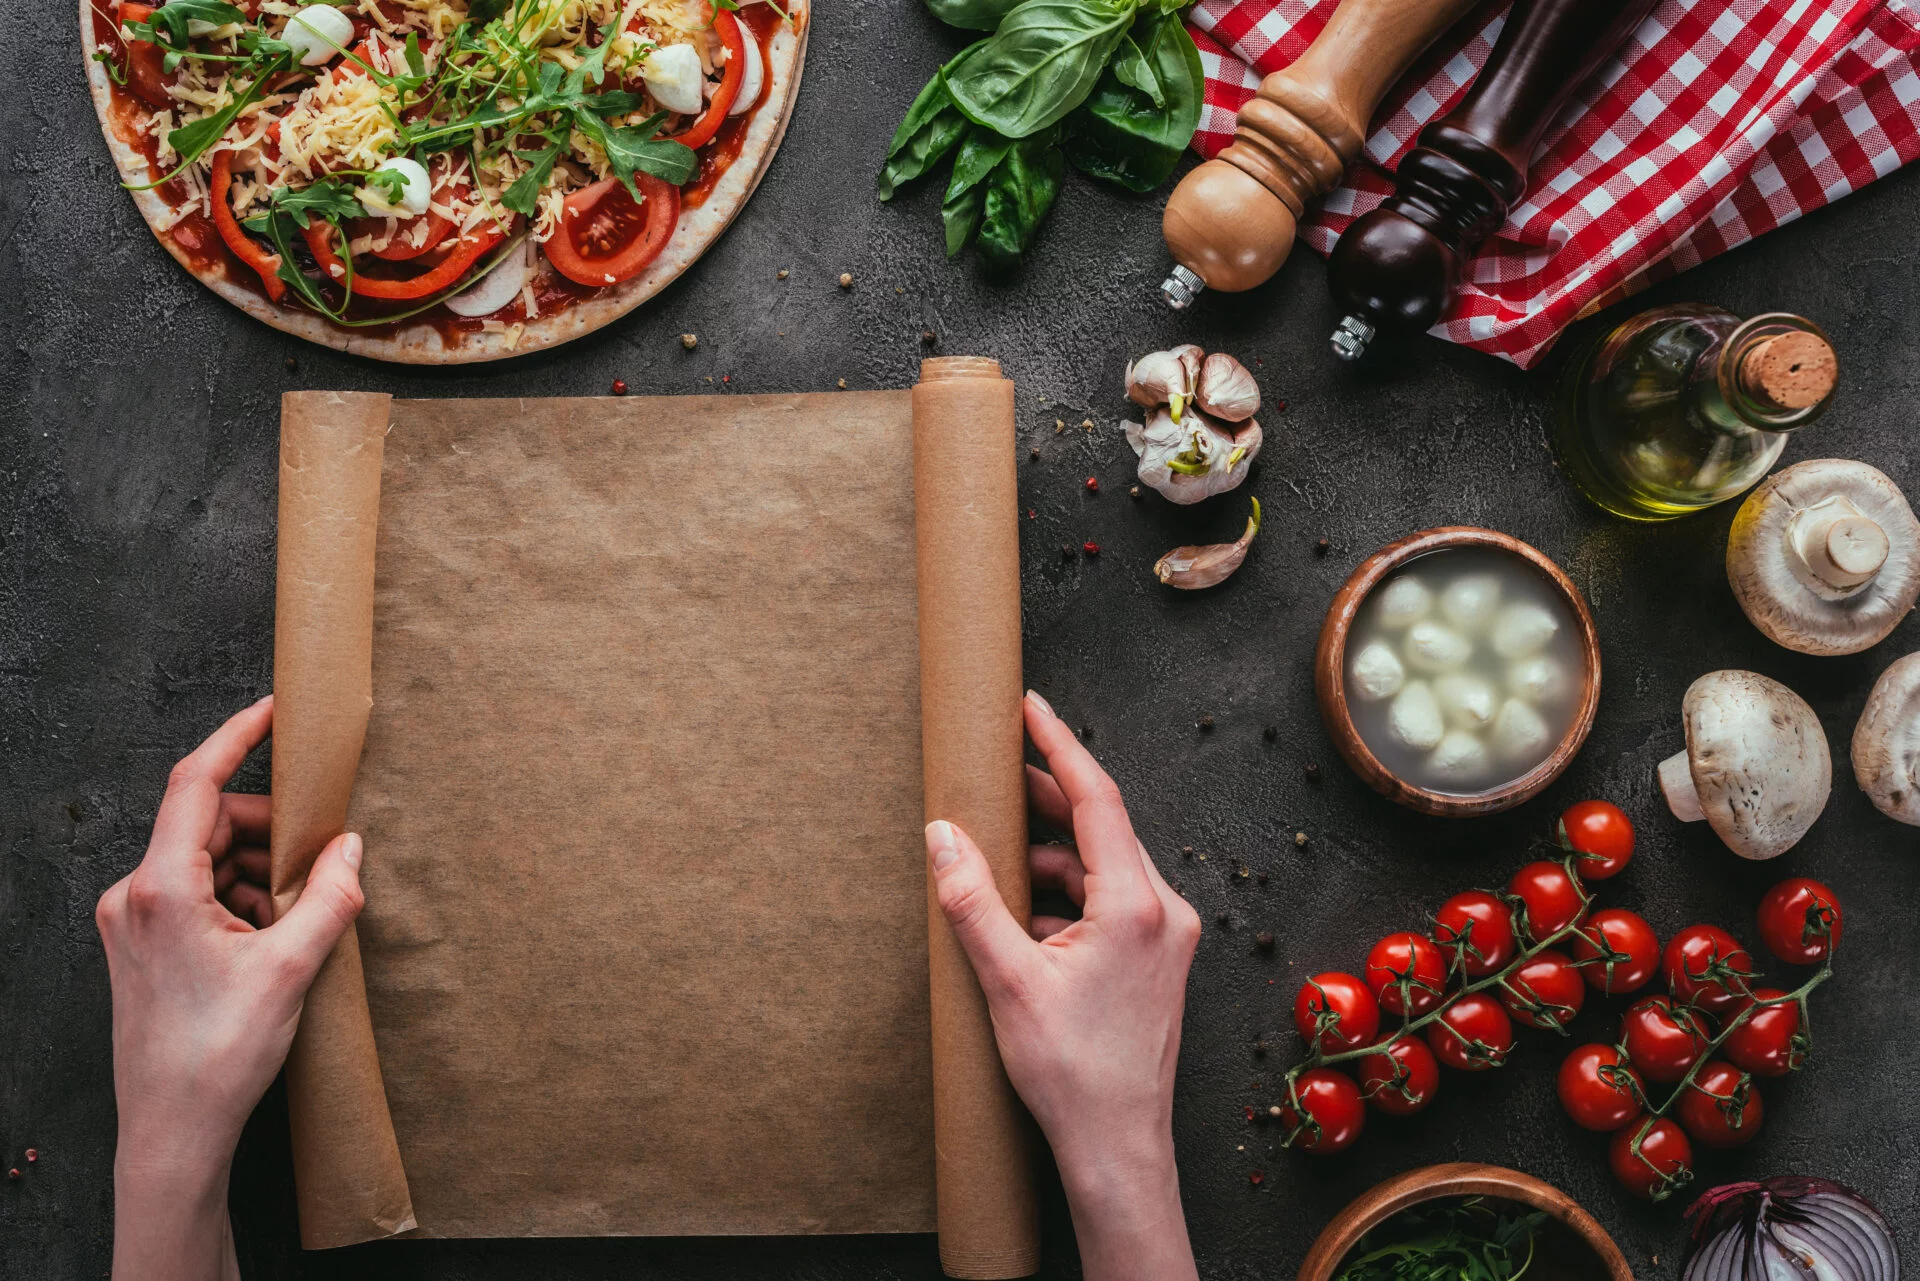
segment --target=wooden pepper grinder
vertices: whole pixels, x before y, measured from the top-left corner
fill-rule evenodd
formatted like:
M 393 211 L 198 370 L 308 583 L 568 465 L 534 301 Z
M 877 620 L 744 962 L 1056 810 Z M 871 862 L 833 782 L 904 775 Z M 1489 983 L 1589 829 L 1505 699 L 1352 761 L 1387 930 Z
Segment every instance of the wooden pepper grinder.
M 1176 265 L 1162 287 L 1163 298 L 1176 310 L 1187 308 L 1204 288 L 1243 292 L 1268 280 L 1286 259 L 1306 203 L 1333 189 L 1364 143 L 1368 121 L 1387 89 L 1428 45 L 1471 6 L 1475 0 L 1342 0 L 1324 29 L 1295 63 L 1264 78 L 1256 96 L 1240 108 L 1235 139 L 1219 156 L 1196 167 L 1176 186 L 1163 215 L 1163 233 Z
M 1422 130 L 1418 146 L 1401 161 L 1396 175 L 1397 193 L 1350 225 L 1337 243 L 1329 261 L 1329 285 L 1348 313 L 1332 336 L 1333 351 L 1346 360 L 1357 359 L 1383 323 L 1425 329 L 1437 322 L 1458 287 L 1461 264 L 1501 223 L 1526 190 L 1527 166 L 1542 136 L 1577 89 L 1643 20 L 1656 0 L 1516 0 L 1489 60 L 1458 109 Z

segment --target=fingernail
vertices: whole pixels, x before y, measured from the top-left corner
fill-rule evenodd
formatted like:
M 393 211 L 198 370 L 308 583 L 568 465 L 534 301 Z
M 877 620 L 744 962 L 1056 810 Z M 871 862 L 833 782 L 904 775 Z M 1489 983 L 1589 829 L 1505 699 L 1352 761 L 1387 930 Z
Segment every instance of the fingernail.
M 1035 691 L 1029 689 L 1025 696 L 1031 700 L 1040 708 L 1050 715 L 1056 715 L 1048 702 Z
M 935 870 L 941 870 L 952 864 L 959 857 L 953 826 L 944 820 L 937 820 L 927 825 L 926 836 Z
M 274 696 L 271 692 L 257 700 L 254 706 L 259 706 L 272 700 Z
M 363 844 L 362 839 L 358 834 L 348 833 L 345 837 L 343 848 L 343 857 L 348 866 L 357 872 L 361 867 L 363 855 Z

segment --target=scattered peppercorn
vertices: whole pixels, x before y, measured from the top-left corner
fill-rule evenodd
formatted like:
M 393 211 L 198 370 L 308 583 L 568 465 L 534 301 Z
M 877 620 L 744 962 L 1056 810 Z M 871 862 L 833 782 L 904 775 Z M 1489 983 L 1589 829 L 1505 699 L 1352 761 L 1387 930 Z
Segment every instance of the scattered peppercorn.
M 789 277 L 790 273 L 789 269 L 785 268 L 780 268 L 777 273 L 777 279 L 784 280 Z
M 1251 1185 L 1256 1187 L 1261 1186 L 1264 1180 L 1264 1172 L 1259 1170 L 1254 1170 L 1249 1173 L 1249 1181 Z
M 1254 1119 L 1254 1108 L 1250 1105 L 1246 1105 L 1244 1110 L 1246 1120 L 1250 1122 Z M 1243 1146 L 1235 1150 L 1244 1150 Z
M 843 272 L 839 277 L 838 283 L 843 290 L 851 288 L 853 283 L 853 277 L 851 273 L 847 272 Z
M 1090 741 L 1094 735 L 1094 728 L 1090 725 L 1081 727 L 1080 736 L 1083 741 Z
M 1224 911 L 1217 914 L 1217 922 L 1224 927 L 1230 925 L 1230 914 Z
M 1263 727 L 1263 737 L 1266 741 L 1271 742 L 1277 740 L 1277 727 L 1270 725 Z
M 1027 516 L 1029 520 L 1037 519 L 1037 513 L 1036 509 L 1029 508 L 1027 511 Z
M 21 1171 L 16 1167 L 8 1169 L 7 1176 L 9 1179 L 16 1180 L 22 1177 Z
M 680 335 L 680 340 L 683 347 L 687 350 L 694 350 L 698 344 L 698 337 L 695 333 L 688 332 Z
M 1320 537 L 1315 544 L 1314 549 L 1316 556 L 1325 556 L 1330 550 L 1330 541 L 1325 537 Z
M 1298 847 L 1304 848 L 1308 843 L 1308 835 L 1303 831 L 1297 831 L 1294 836 L 1294 844 Z
M 38 1152 L 36 1148 L 29 1148 L 24 1151 L 25 1159 L 30 1163 L 37 1162 L 38 1156 Z
M 1191 845 L 1182 847 L 1181 852 L 1183 856 L 1191 858 L 1194 854 L 1194 849 Z
M 836 385 L 838 389 L 846 390 L 847 384 L 845 378 L 841 378 L 837 380 Z
M 1253 1053 L 1256 1058 L 1264 1058 L 1268 1051 L 1268 1046 L 1264 1039 L 1258 1039 L 1253 1044 Z
M 1139 485 L 1134 485 L 1129 488 L 1129 497 L 1137 500 L 1143 495 Z
M 1268 874 L 1264 871 L 1256 873 L 1256 883 L 1260 885 L 1264 885 L 1268 883 Z
M 1064 544 L 1062 547 L 1062 559 L 1069 560 L 1073 559 L 1076 553 L 1074 547 L 1070 544 Z
M 623 379 L 613 379 L 611 386 L 612 394 L 616 396 L 625 396 L 628 392 L 628 385 Z
M 1275 403 L 1274 412 L 1277 413 L 1284 412 L 1288 406 L 1288 401 L 1282 400 Z
M 1278 1105 L 1271 1105 L 1268 1110 L 1268 1116 L 1278 1119 L 1283 1115 L 1283 1109 Z
M 298 367 L 298 362 L 296 357 L 290 355 L 285 358 L 284 364 L 287 371 L 292 372 L 296 371 Z
M 1318 783 L 1321 779 L 1321 770 L 1318 764 L 1314 762 L 1307 762 L 1303 767 L 1303 773 L 1308 782 Z
M 1270 931 L 1262 931 L 1256 934 L 1255 943 L 1259 950 L 1263 952 L 1270 952 L 1274 950 L 1275 944 L 1275 937 Z
M 930 329 L 924 329 L 920 335 L 920 341 L 922 345 L 932 347 L 937 341 L 937 337 L 934 331 Z
M 1250 875 L 1250 871 L 1244 864 L 1237 868 L 1235 875 L 1237 879 L 1246 880 Z
M 1094 427 L 1094 422 L 1089 418 L 1083 420 L 1082 426 L 1084 430 L 1091 431 Z
M 1098 493 L 1099 489 L 1098 477 L 1090 476 L 1085 480 L 1085 488 L 1090 492 Z
M 1214 727 L 1214 718 L 1209 714 L 1200 717 L 1196 723 L 1198 729 L 1204 732 L 1210 732 Z
M 1090 556 L 1098 555 L 1100 551 L 1100 547 L 1096 542 L 1090 541 L 1083 542 L 1083 550 Z
M 1030 448 L 1030 461 L 1038 461 L 1041 456 L 1041 450 L 1038 446 Z

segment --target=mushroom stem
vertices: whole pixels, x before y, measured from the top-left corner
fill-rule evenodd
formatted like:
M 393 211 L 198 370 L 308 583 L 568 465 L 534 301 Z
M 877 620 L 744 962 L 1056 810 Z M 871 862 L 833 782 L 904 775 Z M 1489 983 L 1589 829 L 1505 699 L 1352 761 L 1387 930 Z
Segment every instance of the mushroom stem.
M 1705 817 L 1693 779 L 1687 750 L 1683 750 L 1661 762 L 1658 768 L 1658 776 L 1661 788 L 1674 816 L 1682 822 L 1702 821 Z
M 1885 563 L 1891 545 L 1886 531 L 1845 497 L 1837 494 L 1794 514 L 1786 532 L 1791 552 L 1812 576 L 1836 591 L 1852 591 L 1871 581 Z

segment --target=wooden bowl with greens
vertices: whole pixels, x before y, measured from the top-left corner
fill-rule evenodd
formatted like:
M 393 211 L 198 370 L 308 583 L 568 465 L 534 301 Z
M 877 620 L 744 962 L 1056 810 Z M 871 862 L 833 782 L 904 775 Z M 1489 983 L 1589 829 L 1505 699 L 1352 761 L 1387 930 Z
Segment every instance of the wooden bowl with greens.
M 1519 1281 L 1634 1281 L 1631 1269 L 1606 1231 L 1568 1195 L 1540 1180 L 1514 1170 L 1484 1164 L 1452 1163 L 1417 1168 L 1388 1180 L 1361 1195 L 1334 1218 L 1316 1239 L 1298 1273 L 1297 1281 Z

